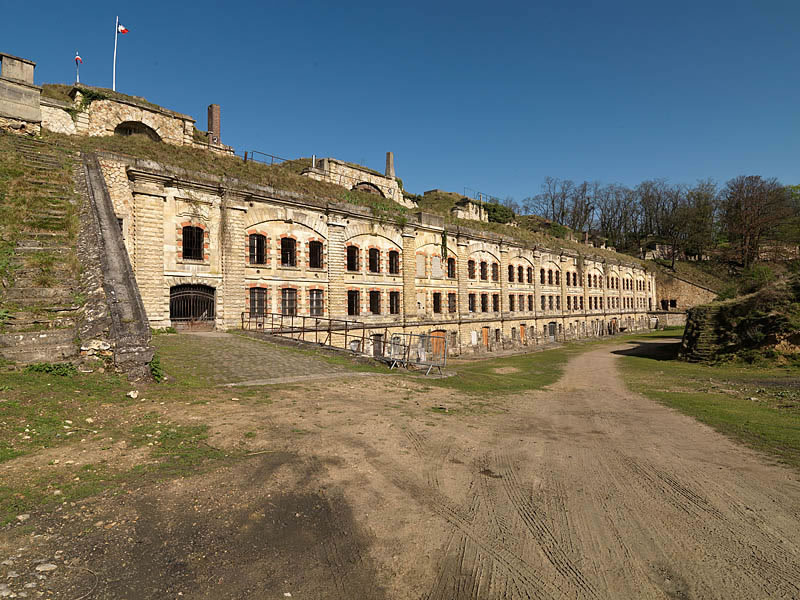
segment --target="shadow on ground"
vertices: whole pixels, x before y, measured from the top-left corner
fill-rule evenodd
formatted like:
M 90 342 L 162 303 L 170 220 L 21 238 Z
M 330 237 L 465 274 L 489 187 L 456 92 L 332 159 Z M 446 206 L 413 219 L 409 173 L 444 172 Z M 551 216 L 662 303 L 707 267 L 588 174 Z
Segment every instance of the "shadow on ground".
M 668 361 L 677 359 L 681 343 L 679 338 L 672 341 L 637 341 L 631 342 L 632 347 L 613 351 L 612 354 L 627 356 L 633 356 L 660 361 Z

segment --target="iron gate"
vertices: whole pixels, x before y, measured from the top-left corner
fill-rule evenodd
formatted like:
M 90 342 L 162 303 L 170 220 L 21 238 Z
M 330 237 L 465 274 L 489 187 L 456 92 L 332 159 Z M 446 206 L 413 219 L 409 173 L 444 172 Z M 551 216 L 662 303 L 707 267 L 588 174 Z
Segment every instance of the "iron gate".
M 215 317 L 215 288 L 200 284 L 184 284 L 175 286 L 170 289 L 170 318 L 174 326 L 206 328 L 213 325 Z

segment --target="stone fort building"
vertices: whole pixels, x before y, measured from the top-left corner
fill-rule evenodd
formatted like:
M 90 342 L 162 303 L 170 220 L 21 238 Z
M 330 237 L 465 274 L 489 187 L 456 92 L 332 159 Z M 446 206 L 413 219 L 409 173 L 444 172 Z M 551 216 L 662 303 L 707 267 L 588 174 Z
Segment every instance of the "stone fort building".
M 151 328 L 177 326 L 236 328 L 258 315 L 279 314 L 358 321 L 379 337 L 402 331 L 446 337 L 451 353 L 489 350 L 649 328 L 649 312 L 656 307 L 655 277 L 634 259 L 620 254 L 565 246 L 555 237 L 546 245 L 536 245 L 480 228 L 487 217 L 479 206 L 455 206 L 458 225 L 437 215 L 414 211 L 399 219 L 377 216 L 365 207 L 332 202 L 288 191 L 182 171 L 149 161 L 100 152 L 98 161 Z M 39 98 L 32 83 L 32 64 L 23 81 L 8 79 L 5 86 L 26 87 L 31 111 L 6 103 L 6 118 L 24 122 L 26 115 L 35 120 L 35 127 L 70 135 L 129 135 L 137 132 L 160 142 L 231 154 L 233 149 L 221 143 L 219 106 L 209 106 L 209 131 L 198 138 L 193 118 L 129 97 L 101 97 L 86 103 L 87 88 L 71 88 L 68 101 Z M 377 194 L 412 211 L 416 201 L 405 196 L 395 176 L 393 155 L 388 154 L 385 174 L 331 158 L 316 160 L 302 173 L 307 177 Z M 3 63 L 14 76 L 18 58 L 4 56 Z

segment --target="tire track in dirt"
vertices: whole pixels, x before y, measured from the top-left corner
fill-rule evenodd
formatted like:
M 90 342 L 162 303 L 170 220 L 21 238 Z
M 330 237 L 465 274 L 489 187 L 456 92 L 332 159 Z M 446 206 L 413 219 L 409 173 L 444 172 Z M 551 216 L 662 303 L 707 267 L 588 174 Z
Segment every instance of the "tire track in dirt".
M 563 578 L 565 583 L 576 588 L 583 598 L 598 598 L 598 591 L 566 554 L 559 540 L 547 524 L 547 520 L 538 508 L 531 501 L 530 495 L 526 493 L 518 478 L 510 457 L 507 452 L 499 452 L 496 458 L 498 472 L 502 479 L 507 497 L 526 527 L 530 535 L 535 539 L 541 550 L 555 569 Z
M 727 561 L 735 563 L 736 567 L 747 574 L 750 584 L 758 584 L 767 597 L 778 597 L 795 598 L 800 597 L 800 568 L 797 561 L 797 556 L 778 541 L 771 540 L 764 531 L 754 527 L 745 519 L 740 518 L 733 521 L 712 505 L 708 499 L 677 479 L 677 476 L 641 459 L 635 459 L 618 453 L 619 460 L 632 474 L 642 490 L 650 496 L 652 502 L 663 502 L 683 512 L 696 522 L 696 527 L 687 527 L 687 532 L 693 539 L 699 531 L 705 532 L 704 541 L 708 542 L 708 535 L 715 535 L 722 543 L 722 547 L 727 549 Z M 732 552 L 735 547 L 739 552 Z

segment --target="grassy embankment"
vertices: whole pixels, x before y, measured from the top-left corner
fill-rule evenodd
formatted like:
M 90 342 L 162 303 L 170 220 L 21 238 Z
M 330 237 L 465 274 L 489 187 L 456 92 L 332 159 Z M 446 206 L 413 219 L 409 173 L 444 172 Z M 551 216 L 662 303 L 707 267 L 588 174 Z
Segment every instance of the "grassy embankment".
M 691 416 L 733 439 L 775 457 L 779 460 L 796 468 L 800 467 L 800 370 L 796 367 L 769 367 L 730 363 L 712 366 L 699 363 L 690 363 L 677 360 L 678 339 L 656 344 L 640 346 L 643 356 L 624 356 L 620 362 L 622 374 L 631 389 L 665 405 Z

